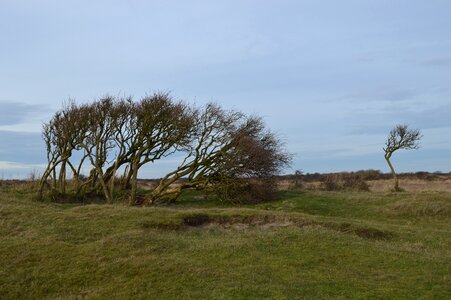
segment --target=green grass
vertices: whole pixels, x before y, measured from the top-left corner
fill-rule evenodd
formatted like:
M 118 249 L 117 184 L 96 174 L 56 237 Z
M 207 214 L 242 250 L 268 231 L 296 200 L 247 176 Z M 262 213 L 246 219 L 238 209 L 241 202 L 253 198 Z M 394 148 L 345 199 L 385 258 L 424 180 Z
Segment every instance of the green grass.
M 224 299 L 261 298 L 283 299 L 304 298 L 428 298 L 447 299 L 451 294 L 451 195 L 444 193 L 406 193 L 390 194 L 376 193 L 300 192 L 284 192 L 280 200 L 256 205 L 233 206 L 211 200 L 205 201 L 193 194 L 184 195 L 180 204 L 166 207 L 138 208 L 119 204 L 111 205 L 92 204 L 86 205 L 43 203 L 32 201 L 33 191 L 26 187 L 12 188 L 1 187 L 0 195 L 0 299 L 72 299 L 85 297 L 91 299 L 152 299 L 156 298 L 199 299 L 205 298 Z

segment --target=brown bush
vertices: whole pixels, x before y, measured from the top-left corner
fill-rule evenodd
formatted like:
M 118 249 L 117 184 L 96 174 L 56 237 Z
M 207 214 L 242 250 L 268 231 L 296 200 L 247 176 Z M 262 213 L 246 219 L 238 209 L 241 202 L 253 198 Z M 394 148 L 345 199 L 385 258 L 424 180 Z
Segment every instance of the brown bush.
M 325 190 L 330 191 L 342 190 L 341 180 L 340 179 L 338 174 L 327 174 L 329 175 L 325 175 L 322 179 L 321 186 L 321 188 Z
M 356 173 L 336 173 L 334 174 L 329 174 L 324 177 L 321 184 L 322 189 L 329 191 L 355 190 L 356 191 L 369 191 L 369 186 L 363 178 L 362 174 Z
M 258 203 L 264 201 L 274 200 L 277 196 L 277 184 L 276 180 L 268 179 L 244 179 L 240 181 L 234 180 L 224 184 L 213 186 L 213 194 L 218 197 L 221 201 L 235 203 L 247 204 Z

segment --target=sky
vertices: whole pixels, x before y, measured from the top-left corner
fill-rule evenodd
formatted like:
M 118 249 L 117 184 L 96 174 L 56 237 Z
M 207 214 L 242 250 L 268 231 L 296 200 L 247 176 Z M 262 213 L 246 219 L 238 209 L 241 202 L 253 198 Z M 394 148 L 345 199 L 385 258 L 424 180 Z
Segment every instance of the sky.
M 34 1 L 0 0 L 0 178 L 26 177 L 32 172 L 41 172 L 46 162 L 45 149 L 40 134 L 42 125 L 70 98 L 80 102 L 91 101 L 105 94 L 131 95 L 137 100 L 148 92 L 169 91 L 174 98 L 200 105 L 212 101 L 224 107 L 262 116 L 268 126 L 284 140 L 289 151 L 294 154 L 293 165 L 285 173 L 301 170 L 309 173 L 377 169 L 388 172 L 382 149 L 388 132 L 397 124 L 406 124 L 423 132 L 420 150 L 396 152 L 393 157 L 395 168 L 402 172 L 429 171 L 451 172 L 451 1 L 385 0 L 314 0 L 308 1 L 260 0 L 196 1 L 50 1 L 44 0 Z M 175 162 L 167 161 L 141 171 L 141 177 L 158 177 Z

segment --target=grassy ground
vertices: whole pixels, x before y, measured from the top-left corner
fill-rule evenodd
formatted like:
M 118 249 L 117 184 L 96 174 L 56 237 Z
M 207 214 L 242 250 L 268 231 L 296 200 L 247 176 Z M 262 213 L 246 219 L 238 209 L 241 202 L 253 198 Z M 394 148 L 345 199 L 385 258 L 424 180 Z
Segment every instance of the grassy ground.
M 445 299 L 451 297 L 451 193 L 355 193 L 310 191 L 306 192 L 284 192 L 280 200 L 261 204 L 236 207 L 211 201 L 206 202 L 193 195 L 186 195 L 180 204 L 167 207 L 142 208 L 128 207 L 120 204 L 110 205 L 93 204 L 87 205 L 41 203 L 32 200 L 33 190 L 23 187 L 1 187 L 0 195 L 0 299 L 84 298 L 135 299 L 169 298 L 190 299 L 212 298 L 216 299 L 269 298 L 275 299 L 314 298 L 432 298 Z

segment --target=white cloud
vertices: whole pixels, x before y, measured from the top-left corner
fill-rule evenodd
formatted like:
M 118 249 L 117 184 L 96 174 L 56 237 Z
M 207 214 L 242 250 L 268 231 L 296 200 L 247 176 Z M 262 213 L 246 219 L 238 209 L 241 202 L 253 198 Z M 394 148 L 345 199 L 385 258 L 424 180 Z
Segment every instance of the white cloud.
M 0 161 L 0 170 L 21 170 L 28 169 L 26 170 L 38 169 L 42 169 L 46 167 L 46 165 L 44 164 L 26 164 L 14 162 L 4 161 Z

